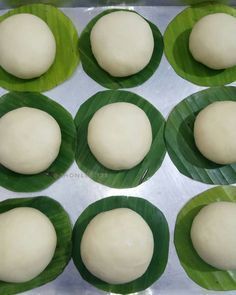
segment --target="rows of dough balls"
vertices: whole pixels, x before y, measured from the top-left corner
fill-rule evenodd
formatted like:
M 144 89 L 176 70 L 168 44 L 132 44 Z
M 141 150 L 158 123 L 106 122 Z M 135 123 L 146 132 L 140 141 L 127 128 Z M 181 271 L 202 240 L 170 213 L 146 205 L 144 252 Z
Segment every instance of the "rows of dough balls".
M 162 258 L 155 252 L 160 251 L 168 256 L 168 226 L 165 228 L 165 219 L 152 204 L 148 204 L 139 199 L 143 204 L 142 212 L 148 211 L 152 215 L 148 221 L 133 209 L 126 207 L 125 203 L 114 209 L 106 210 L 97 202 L 93 204 L 84 211 L 75 224 L 73 236 L 73 259 L 78 270 L 83 273 L 83 266 L 92 275 L 104 283 L 95 286 L 104 290 L 112 289 L 127 284 L 134 283 L 133 287 L 135 292 L 135 281 L 145 276 L 150 276 L 154 278 L 147 285 L 143 284 L 138 290 L 144 290 L 144 286 L 149 287 L 163 272 L 166 264 L 163 265 Z M 40 275 L 52 261 L 57 250 L 58 235 L 51 220 L 38 209 L 20 206 L 4 212 L 0 214 L 0 229 L 2 244 L 0 251 L 1 263 L 0 277 L 1 281 L 12 283 L 26 283 Z M 220 201 L 223 197 L 215 192 L 214 199 L 220 199 L 216 202 L 211 200 L 210 204 L 204 205 L 194 217 L 188 233 L 189 237 L 183 236 L 187 239 L 184 243 L 191 238 L 192 244 L 198 255 L 205 263 L 215 268 L 211 271 L 221 270 L 225 271 L 236 270 L 236 260 L 235 247 L 236 243 L 235 234 L 235 222 L 236 204 L 230 201 Z M 109 202 L 113 198 L 114 204 L 118 205 L 120 196 L 108 198 Z M 100 212 L 94 215 L 92 207 L 97 206 Z M 138 199 L 130 197 L 129 204 L 136 203 Z M 155 260 L 155 267 L 149 265 Z M 81 261 L 78 263 L 77 257 L 81 257 Z M 189 202 L 194 202 L 199 196 Z M 44 199 L 45 206 L 48 200 Z M 181 251 L 178 247 L 177 251 Z
M 110 284 L 124 284 L 140 277 L 145 273 L 153 256 L 154 242 L 151 229 L 139 215 L 130 209 L 117 209 L 99 214 L 90 222 L 84 233 L 81 244 L 81 253 L 83 261 L 88 270 L 97 277 Z M 144 159 L 150 149 L 153 137 L 149 119 L 143 110 L 131 103 L 120 102 L 107 105 L 96 112 L 89 123 L 87 140 L 91 151 L 99 162 L 107 168 L 115 170 L 132 169 Z M 29 174 L 36 174 L 47 169 L 58 156 L 61 142 L 60 127 L 52 116 L 37 109 L 23 107 L 7 113 L 0 120 L 0 163 L 16 173 Z M 90 41 L 93 53 L 99 65 L 112 76 L 119 77 L 134 75 L 147 66 L 153 54 L 154 42 L 150 26 L 142 17 L 134 13 L 120 11 L 111 13 L 101 18 L 92 29 Z M 29 14 L 19 14 L 8 18 L 0 24 L 0 64 L 9 73 L 22 79 L 32 79 L 45 73 L 53 63 L 56 52 L 55 40 L 51 31 L 41 19 Z M 10 258 L 17 262 L 22 255 L 30 257 L 30 266 L 24 260 L 26 272 L 21 272 L 16 268 L 14 272 L 9 271 L 10 267 L 8 256 L 4 257 L 4 266 L 0 275 L 1 280 L 13 282 L 24 282 L 33 278 L 43 271 L 53 257 L 56 245 L 56 237 L 54 229 L 47 219 L 32 209 L 22 208 L 1 214 L 2 236 L 6 236 L 6 243 Z M 228 238 L 232 236 L 235 220 L 235 206 L 227 203 L 219 203 L 203 208 L 193 222 L 191 233 L 193 244 L 200 257 L 208 263 L 220 269 L 235 269 L 236 263 L 235 252 L 228 246 L 228 252 L 223 251 L 219 246 Z M 216 14 L 202 18 L 195 26 L 190 36 L 189 47 L 194 58 L 209 67 L 215 69 L 222 69 L 234 66 L 236 62 L 235 55 L 227 52 L 235 52 L 236 47 L 230 35 L 236 26 L 234 17 L 224 14 Z M 232 163 L 236 161 L 235 150 L 236 145 L 234 133 L 227 127 L 233 124 L 225 124 L 221 112 L 227 113 L 227 120 L 235 122 L 235 102 L 218 102 L 209 106 L 199 113 L 195 122 L 194 131 L 196 145 L 204 156 L 217 163 Z M 6 234 L 4 224 L 12 225 L 12 231 L 18 233 L 19 239 L 23 237 L 17 226 L 19 218 L 32 227 L 32 221 L 36 222 L 39 229 L 33 243 L 24 239 L 25 247 L 31 246 L 26 252 L 18 254 L 11 237 Z M 224 43 L 225 51 L 220 50 L 215 44 L 219 30 L 218 24 L 223 21 L 229 33 Z M 220 222 L 221 232 L 213 232 L 220 216 L 227 216 L 227 222 L 224 228 Z M 40 247 L 40 263 L 34 263 L 36 258 L 28 254 Z M 206 238 L 210 231 L 211 239 L 206 244 Z M 230 225 L 227 234 L 223 229 Z M 42 245 L 42 241 L 47 241 L 48 245 Z M 103 34 L 106 27 L 107 35 Z M 113 261 L 107 253 L 112 255 Z M 32 47 L 32 38 L 35 42 Z M 117 262 L 114 267 L 113 260 Z
M 91 31 L 90 36 L 90 43 L 92 51 L 100 67 L 114 77 L 125 77 L 133 75 L 144 69 L 150 61 L 153 54 L 154 46 L 154 40 L 152 31 L 148 22 L 142 17 L 139 14 L 127 11 L 116 11 L 107 14 L 98 19 Z M 0 23 L 0 64 L 2 68 L 10 74 L 22 79 L 30 79 L 38 77 L 44 74 L 52 65 L 54 61 L 56 53 L 56 43 L 54 35 L 46 23 L 40 18 L 32 14 L 26 13 L 20 13 L 8 17 Z M 235 55 L 236 43 L 234 36 L 236 25 L 236 21 L 233 16 L 223 13 L 215 13 L 203 17 L 195 24 L 189 38 L 189 48 L 192 55 L 196 60 L 213 69 L 224 69 L 232 67 L 236 64 L 236 57 Z M 224 22 L 224 26 L 220 25 Z

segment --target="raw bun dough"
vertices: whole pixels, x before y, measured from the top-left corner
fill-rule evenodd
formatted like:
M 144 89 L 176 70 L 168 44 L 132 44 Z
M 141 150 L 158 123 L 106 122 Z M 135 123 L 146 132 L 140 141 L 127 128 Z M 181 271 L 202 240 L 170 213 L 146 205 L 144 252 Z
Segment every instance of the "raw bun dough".
M 123 102 L 118 102 L 116 103 L 109 104 L 99 109 L 94 115 L 88 125 L 88 144 L 91 151 L 98 161 L 107 168 L 114 170 L 131 169 L 142 161 L 149 151 L 152 143 L 152 130 L 150 122 L 145 112 L 134 104 Z
M 23 107 L 11 111 L 7 113 L 2 117 L 0 119 L 0 164 L 15 172 L 23 174 L 34 174 L 39 173 L 47 169 L 51 165 L 58 155 L 61 143 L 61 133 L 60 128 L 56 120 L 51 115 L 41 110 L 27 107 Z
M 152 31 L 147 21 L 139 15 L 137 13 L 125 11 L 116 11 L 103 16 L 96 23 L 91 31 L 90 38 L 92 51 L 99 65 L 112 76 L 121 77 L 132 75 L 142 70 L 149 62 L 152 56 L 154 45 L 154 41 Z
M 220 164 L 231 164 L 236 162 L 236 102 L 230 101 L 218 101 L 220 102 L 215 102 L 209 105 L 200 112 L 197 116 L 194 126 L 194 136 L 196 145 L 199 150 L 205 157 L 214 162 Z
M 232 67 L 236 65 L 236 18 L 228 14 L 222 13 L 214 13 L 206 16 L 200 19 L 194 26 L 190 35 L 189 42 L 189 47 L 190 51 L 194 58 L 196 60 L 210 68 L 218 70 Z
M 48 217 L 38 210 L 33 208 L 25 207 L 19 207 L 0 214 L 0 235 L 1 239 L 0 248 L 0 280 L 3 281 L 15 283 L 19 283 L 28 281 L 34 278 L 42 272 L 52 260 L 56 248 L 57 240 L 57 236 L 54 227 Z
M 101 213 L 94 217 L 88 225 L 83 235 L 81 243 L 81 257 L 86 267 L 93 275 L 110 284 L 123 284 L 134 280 L 142 276 L 146 271 L 151 261 L 153 255 L 154 245 L 153 235 L 151 229 L 142 217 L 133 210 L 125 208 L 120 208 Z
M 52 65 L 55 58 L 56 50 L 56 42 L 53 34 L 47 24 L 40 18 L 34 15 L 25 13 L 13 15 L 7 18 L 0 23 L 0 64 L 3 69 L 9 73 L 19 78 L 26 79 L 34 78 L 40 76 L 46 72 L 50 67 Z
M 236 270 L 236 204 L 231 202 L 215 202 L 203 207 L 194 219 L 191 230 L 191 237 L 193 245 L 196 251 L 201 258 L 207 263 L 211 265 L 216 268 L 223 270 Z

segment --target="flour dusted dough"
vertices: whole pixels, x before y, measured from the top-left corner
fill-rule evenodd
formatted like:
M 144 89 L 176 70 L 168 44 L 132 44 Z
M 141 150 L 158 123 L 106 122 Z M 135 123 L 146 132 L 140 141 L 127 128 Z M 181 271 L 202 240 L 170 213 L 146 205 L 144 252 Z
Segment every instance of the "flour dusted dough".
M 194 128 L 194 135 L 196 144 L 199 150 L 205 157 L 214 162 L 220 164 L 230 164 L 236 162 L 236 102 L 230 101 L 219 101 L 213 103 L 209 105 L 199 113 L 195 121 Z
M 148 225 L 142 217 L 134 211 L 126 208 L 120 208 L 104 212 L 99 214 L 92 219 L 88 225 L 83 235 L 81 243 L 81 255 L 83 262 L 88 270 L 95 276 L 108 283 L 115 284 L 123 284 L 135 280 L 144 274 L 150 263 L 153 255 L 154 243 L 152 231 Z
M 226 270 L 236 270 L 236 204 L 232 202 L 215 202 L 203 207 L 194 219 L 191 230 L 191 238 L 195 249 L 200 257 L 207 263 L 219 269 Z
M 110 169 L 116 170 L 131 169 L 142 161 L 150 149 L 152 141 L 152 131 L 150 122 L 145 112 L 134 104 L 123 102 L 119 102 L 115 103 L 109 104 L 99 109 L 94 115 L 89 123 L 88 130 L 88 144 L 92 153 L 101 164 Z
M 190 35 L 189 42 L 189 47 L 190 51 L 195 59 L 201 63 L 213 69 L 224 69 L 232 67 L 236 65 L 236 18 L 228 14 L 222 13 L 216 13 L 205 16 L 198 21 L 194 26 Z
M 91 31 L 90 40 L 93 53 L 99 65 L 112 76 L 121 77 L 132 75 L 142 70 L 150 61 L 154 47 L 154 41 L 152 31 L 147 21 L 139 15 L 133 12 L 123 11 L 117 11 L 108 14 L 100 18 L 96 23 Z
M 4 213 L 0 214 L 0 235 L 1 239 L 0 248 L 0 280 L 2 281 L 18 283 L 29 281 L 41 273 L 51 261 L 54 255 L 57 242 L 57 236 L 54 227 L 48 217 L 38 210 L 33 208 L 25 207 L 13 209 Z
M 7 18 L 0 23 L 0 64 L 2 68 L 11 74 L 19 78 L 26 79 L 34 78 L 43 75 L 50 67 L 54 60 L 56 52 L 56 43 L 53 34 L 47 24 L 40 18 L 34 15 L 25 13 L 13 15 Z
M 2 165 L 15 172 L 23 174 L 35 174 L 43 171 L 47 169 L 57 157 L 58 155 L 61 143 L 61 133 L 60 128 L 56 120 L 50 115 L 42 110 L 26 107 L 22 107 L 9 112 L 0 118 L 0 162 Z

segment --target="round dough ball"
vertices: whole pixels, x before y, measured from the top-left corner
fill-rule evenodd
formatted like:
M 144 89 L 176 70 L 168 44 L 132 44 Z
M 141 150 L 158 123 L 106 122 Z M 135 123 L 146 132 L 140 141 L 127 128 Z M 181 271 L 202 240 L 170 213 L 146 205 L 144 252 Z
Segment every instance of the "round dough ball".
M 233 126 L 236 126 L 236 102 L 230 101 L 218 101 L 220 102 L 215 102 L 209 105 L 200 112 L 197 116 L 194 126 L 194 136 L 196 145 L 199 150 L 205 157 L 214 162 L 220 164 L 231 164 L 236 162 L 236 128 Z
M 133 210 L 125 208 L 120 208 L 104 212 L 99 214 L 92 219 L 88 225 L 83 235 L 81 243 L 81 257 L 86 267 L 93 275 L 106 282 L 112 284 L 123 284 L 134 280 L 142 276 L 146 271 L 151 261 L 153 255 L 154 245 L 153 235 L 151 229 L 142 217 Z
M 194 219 L 191 230 L 191 237 L 193 245 L 196 251 L 201 258 L 207 263 L 211 265 L 216 268 L 223 270 L 236 270 L 236 204 L 231 202 L 215 202 L 203 207 Z
M 0 248 L 0 280 L 3 281 L 15 283 L 19 283 L 28 281 L 34 278 L 42 272 L 52 260 L 56 248 L 57 240 L 56 232 L 49 218 L 40 211 L 36 209 L 27 207 L 22 207 L 13 209 L 4 213 L 0 214 L 0 235 L 1 239 Z
M 56 53 L 56 42 L 53 34 L 47 24 L 40 18 L 34 15 L 25 13 L 11 15 L 0 23 L 0 64 L 3 69 L 9 73 L 19 78 L 26 79 L 34 78 L 42 75 L 48 70 L 53 63 Z
M 88 125 L 88 144 L 91 151 L 97 160 L 108 169 L 116 170 L 131 169 L 142 161 L 149 151 L 152 143 L 152 130 L 150 122 L 145 112 L 134 104 L 123 102 L 118 102 L 116 103 L 108 104 L 98 110 L 94 115 Z
M 194 26 L 190 35 L 189 42 L 189 47 L 190 51 L 194 58 L 196 60 L 210 68 L 218 70 L 232 67 L 236 65 L 236 18 L 228 14 L 222 13 L 216 13 L 205 16 L 198 21 Z
M 56 120 L 50 115 L 42 110 L 26 107 L 22 107 L 9 112 L 0 118 L 0 163 L 7 168 L 15 172 L 23 174 L 37 174 L 47 169 L 57 157 L 60 149 L 61 141 L 61 133 L 60 128 Z
M 103 16 L 96 23 L 91 31 L 90 38 L 92 51 L 99 65 L 112 76 L 121 77 L 132 75 L 142 70 L 149 62 L 152 56 L 154 45 L 154 41 L 152 31 L 147 21 L 139 15 L 137 13 L 125 11 L 116 11 Z

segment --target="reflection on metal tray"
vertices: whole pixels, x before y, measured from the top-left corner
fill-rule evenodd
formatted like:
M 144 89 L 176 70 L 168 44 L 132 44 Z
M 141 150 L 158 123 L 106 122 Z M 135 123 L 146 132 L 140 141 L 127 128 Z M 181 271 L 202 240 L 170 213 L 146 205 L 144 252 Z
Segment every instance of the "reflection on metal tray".
M 168 221 L 170 229 L 170 248 L 168 265 L 162 277 L 149 289 L 139 294 L 152 295 L 170 295 L 177 294 L 181 295 L 198 294 L 217 294 L 202 289 L 188 278 L 179 263 L 173 243 L 173 231 L 177 213 L 190 198 L 212 186 L 194 181 L 180 174 L 171 161 L 167 154 L 162 166 L 150 180 L 135 188 L 119 190 L 109 188 L 94 182 L 81 172 L 75 162 L 63 177 L 46 190 L 38 193 L 14 193 L 0 188 L 0 199 L 28 196 L 47 195 L 59 201 L 70 214 L 73 224 L 80 213 L 91 203 L 101 198 L 114 195 L 140 196 L 149 200 L 163 211 Z M 157 71 L 147 82 L 140 86 L 129 90 L 141 95 L 155 105 L 166 118 L 175 105 L 187 96 L 204 88 L 192 84 L 177 76 L 167 61 L 164 55 Z M 104 89 L 85 74 L 80 64 L 72 78 L 68 81 L 50 91 L 44 93 L 61 104 L 74 116 L 81 104 L 96 92 Z M 36 289 L 23 293 L 30 295 L 42 294 L 53 295 L 88 295 L 105 294 L 83 281 L 75 267 L 72 260 L 63 273 L 55 281 Z M 173 6 L 165 7 L 160 6 L 150 7 L 134 6 L 128 5 L 129 8 L 134 9 L 159 27 L 162 33 L 172 18 L 185 8 L 180 6 Z M 86 1 L 89 7 L 63 8 L 64 13 L 72 20 L 80 33 L 90 20 L 104 9 L 103 7 L 92 8 L 92 4 L 97 5 L 104 1 Z M 18 3 L 27 3 L 33 1 L 1 1 L 1 7 Z M 72 5 L 85 4 L 85 1 L 68 1 Z M 141 3 L 163 3 L 163 1 L 137 1 Z M 0 89 L 0 95 L 4 94 L 6 90 Z M 63 3 L 59 1 L 43 1 L 46 2 Z M 227 292 L 227 295 L 232 295 L 236 292 Z M 105 1 L 110 4 L 118 1 Z M 170 3 L 177 3 L 172 1 L 166 1 Z
M 143 6 L 166 6 L 185 5 L 189 5 L 196 4 L 202 2 L 208 2 L 211 0 L 124 0 L 126 1 L 118 0 L 39 0 L 2 0 L 0 3 L 0 9 L 16 7 L 22 5 L 36 3 L 42 3 L 55 5 L 59 7 L 91 7 L 112 6 L 116 5 Z M 215 1 L 226 4 L 232 5 L 236 5 L 236 0 L 215 0 Z

